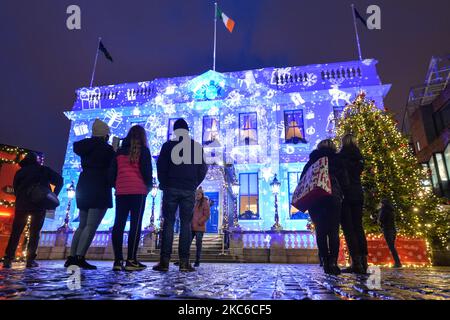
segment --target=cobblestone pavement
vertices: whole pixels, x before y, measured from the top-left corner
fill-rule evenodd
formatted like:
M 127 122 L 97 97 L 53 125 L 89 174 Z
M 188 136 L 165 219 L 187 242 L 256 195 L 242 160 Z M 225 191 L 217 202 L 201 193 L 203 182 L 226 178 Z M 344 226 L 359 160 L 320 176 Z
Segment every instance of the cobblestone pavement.
M 202 264 L 195 273 L 179 273 L 177 267 L 171 266 L 169 273 L 159 273 L 151 270 L 152 263 L 148 263 L 149 268 L 140 272 L 111 272 L 112 263 L 106 261 L 96 262 L 99 270 L 81 271 L 81 289 L 71 290 L 67 287 L 69 276 L 61 261 L 40 261 L 40 269 L 24 269 L 24 265 L 16 264 L 13 269 L 0 269 L 0 300 L 7 299 L 166 299 L 247 299 L 259 300 L 278 299 L 284 300 L 297 299 L 329 300 L 346 299 L 450 299 L 450 268 L 405 268 L 398 270 L 381 268 L 381 285 L 378 290 L 370 289 L 371 285 L 367 285 L 368 276 L 359 276 L 348 274 L 337 276 L 324 275 L 319 265 L 257 264 Z

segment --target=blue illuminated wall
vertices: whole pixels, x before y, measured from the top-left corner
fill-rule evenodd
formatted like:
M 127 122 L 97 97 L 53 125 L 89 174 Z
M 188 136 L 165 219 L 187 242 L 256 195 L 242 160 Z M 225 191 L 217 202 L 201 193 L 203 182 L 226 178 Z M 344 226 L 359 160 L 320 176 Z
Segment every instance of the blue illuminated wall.
M 269 184 L 275 173 L 282 184 L 279 198 L 280 222 L 285 230 L 304 230 L 306 225 L 305 219 L 291 219 L 289 212 L 288 174 L 301 171 L 310 153 L 319 141 L 334 135 L 334 118 L 344 106 L 348 103 L 362 90 L 381 107 L 391 85 L 383 85 L 376 71 L 377 60 L 369 60 L 282 68 L 265 68 L 254 70 L 224 73 L 210 71 L 198 76 L 157 79 L 150 81 L 79 89 L 72 110 L 65 113 L 71 125 L 63 171 L 65 183 L 76 182 L 80 172 L 80 159 L 72 151 L 73 142 L 90 137 L 92 122 L 97 118 L 109 123 L 113 135 L 124 137 L 132 124 L 140 124 L 147 130 L 152 155 L 156 157 L 168 136 L 169 120 L 184 117 L 190 125 L 193 138 L 201 143 L 204 139 L 204 122 L 203 117 L 210 116 L 219 121 L 212 131 L 218 130 L 222 140 L 231 129 L 235 132 L 231 144 L 222 151 L 233 160 L 236 173 L 258 173 L 259 220 L 239 220 L 240 225 L 245 229 L 266 230 L 273 226 L 274 200 Z M 285 127 L 285 111 L 301 110 L 302 124 L 297 123 L 305 140 L 295 144 L 286 142 L 286 136 L 299 131 L 297 127 Z M 44 230 L 54 230 L 63 224 L 67 199 L 63 190 L 61 204 L 55 215 L 55 219 L 46 219 Z M 220 204 L 224 199 L 221 178 L 212 174 L 203 185 L 207 192 L 220 192 Z M 112 226 L 114 219 L 114 208 L 107 212 L 99 230 L 107 230 Z M 243 114 L 256 114 L 256 130 L 243 131 L 246 127 L 252 129 L 249 121 L 242 126 Z M 151 211 L 151 199 L 149 195 L 143 222 L 144 228 L 148 223 Z M 156 222 L 159 216 L 161 193 L 156 198 Z M 240 145 L 244 136 L 255 142 L 248 145 Z M 71 221 L 79 215 L 74 204 L 71 213 Z M 225 210 L 219 204 L 219 225 Z

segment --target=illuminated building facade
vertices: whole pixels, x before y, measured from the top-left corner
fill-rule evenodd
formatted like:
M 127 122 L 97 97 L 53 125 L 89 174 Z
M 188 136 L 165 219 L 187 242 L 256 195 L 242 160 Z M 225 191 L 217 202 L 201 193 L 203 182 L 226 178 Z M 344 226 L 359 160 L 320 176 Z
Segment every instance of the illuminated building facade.
M 152 81 L 79 89 L 72 110 L 65 113 L 71 125 L 63 171 L 65 182 L 77 181 L 80 171 L 80 160 L 72 151 L 73 142 L 90 136 L 92 122 L 98 118 L 108 123 L 114 136 L 124 137 L 132 125 L 141 124 L 147 131 L 152 156 L 156 159 L 163 143 L 172 137 L 173 121 L 182 116 L 189 124 L 192 137 L 204 145 L 206 153 L 224 160 L 211 165 L 207 178 L 202 185 L 206 193 L 213 201 L 212 214 L 207 226 L 207 232 L 219 232 L 226 217 L 233 224 L 233 207 L 239 211 L 239 224 L 243 230 L 269 230 L 274 223 L 274 197 L 270 186 L 275 174 L 281 183 L 278 201 L 280 223 L 285 230 L 306 230 L 306 215 L 290 207 L 290 200 L 303 167 L 310 153 L 320 140 L 334 135 L 335 119 L 346 105 L 362 90 L 381 107 L 391 85 L 383 85 L 376 71 L 377 60 L 366 60 L 283 68 L 266 68 L 244 71 L 221 73 L 210 71 L 198 76 L 156 79 Z M 63 223 L 68 199 L 63 198 L 54 219 L 47 219 L 44 229 L 54 230 Z M 108 230 L 114 222 L 114 208 L 107 212 L 99 230 Z M 240 187 L 235 207 L 230 189 L 230 176 L 239 181 Z M 144 227 L 150 219 L 152 200 L 148 200 L 144 218 Z M 156 222 L 160 213 L 161 192 L 156 199 Z M 76 221 L 77 213 L 74 208 L 70 218 Z M 229 165 L 224 170 L 223 161 Z

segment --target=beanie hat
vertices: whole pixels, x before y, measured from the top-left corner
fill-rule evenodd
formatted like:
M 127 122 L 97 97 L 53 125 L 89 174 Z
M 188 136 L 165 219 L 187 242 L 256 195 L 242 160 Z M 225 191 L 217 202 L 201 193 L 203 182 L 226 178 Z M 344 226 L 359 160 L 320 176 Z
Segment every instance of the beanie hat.
M 178 129 L 184 129 L 189 131 L 189 128 L 187 123 L 184 119 L 180 118 L 181 119 L 176 120 L 174 124 L 173 129 L 174 131 Z
M 104 137 L 110 134 L 110 129 L 106 123 L 98 119 L 96 119 L 93 124 L 92 127 L 92 136 L 97 137 Z

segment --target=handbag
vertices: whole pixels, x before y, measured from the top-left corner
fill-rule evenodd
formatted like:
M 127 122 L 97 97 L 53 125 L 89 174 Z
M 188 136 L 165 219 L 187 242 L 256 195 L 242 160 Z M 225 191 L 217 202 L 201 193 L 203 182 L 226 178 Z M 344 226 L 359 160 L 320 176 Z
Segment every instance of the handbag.
M 329 172 L 329 168 L 328 157 L 322 157 L 312 164 L 307 171 L 298 184 L 293 194 L 291 203 L 294 207 L 303 212 L 310 209 L 312 205 L 323 197 L 332 195 L 331 180 Z
M 43 172 L 42 168 L 40 171 L 40 177 L 38 182 L 31 185 L 27 191 L 27 195 L 32 203 L 43 208 L 47 210 L 52 210 L 59 206 L 60 202 L 56 194 L 52 192 L 50 188 L 42 182 Z

